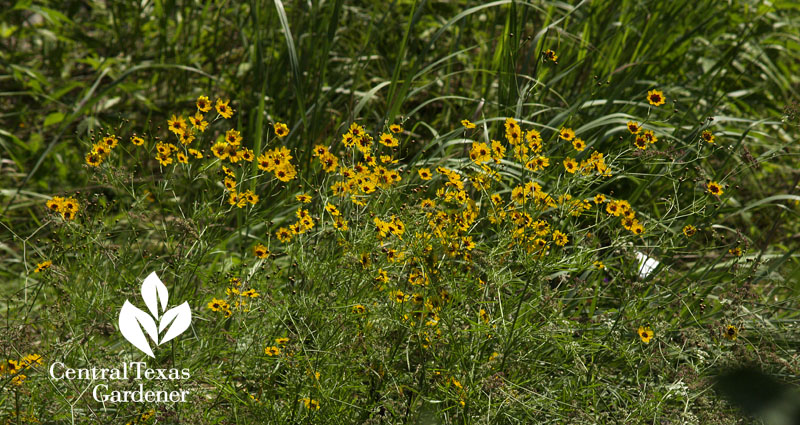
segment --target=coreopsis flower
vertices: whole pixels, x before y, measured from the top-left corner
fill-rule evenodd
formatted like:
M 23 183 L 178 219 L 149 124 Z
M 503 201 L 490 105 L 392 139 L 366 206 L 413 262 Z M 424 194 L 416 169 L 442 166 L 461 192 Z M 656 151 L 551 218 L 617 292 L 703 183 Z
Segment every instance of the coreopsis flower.
M 156 158 L 161 165 L 161 166 L 165 166 L 169 165 L 173 163 L 173 159 L 170 154 L 166 153 L 156 153 Z
M 283 182 L 287 182 L 295 178 L 297 174 L 296 170 L 292 164 L 288 162 L 282 165 L 275 170 L 275 175 L 279 180 Z
M 688 237 L 691 237 L 696 233 L 697 229 L 696 227 L 690 224 L 685 226 L 684 226 L 682 230 L 683 234 Z
M 476 128 L 476 125 L 470 121 L 466 119 L 465 119 L 461 121 L 462 126 L 466 129 L 472 129 Z
M 130 142 L 133 144 L 137 146 L 140 146 L 144 144 L 144 140 L 142 137 L 135 135 L 133 135 L 132 137 L 131 135 Z
M 325 206 L 325 210 L 333 216 L 335 217 L 340 215 L 340 213 L 336 206 L 330 203 L 329 203 Z
M 577 171 L 578 167 L 578 162 L 572 158 L 567 157 L 563 162 L 564 167 L 566 171 L 573 174 Z
M 294 233 L 287 228 L 285 227 L 280 227 L 276 232 L 276 236 L 280 241 L 284 243 L 288 243 L 292 238 Z
M 217 142 L 210 148 L 215 157 L 219 158 L 221 160 L 227 159 L 228 155 L 228 148 L 227 150 L 228 145 L 224 142 Z
M 207 304 L 208 308 L 215 312 L 228 310 L 229 306 L 226 301 L 213 298 L 212 301 L 211 301 Z
M 654 336 L 654 333 L 650 327 L 639 327 L 637 332 L 641 340 L 646 344 L 648 344 Z
M 351 310 L 354 314 L 362 314 L 366 312 L 366 307 L 360 304 L 357 304 L 353 306 Z
M 106 145 L 109 149 L 113 149 L 114 148 L 118 145 L 119 141 L 119 140 L 116 136 L 112 135 L 104 137 L 103 138 L 101 142 Z
M 343 196 L 347 195 L 350 191 L 351 187 L 348 183 L 342 182 L 336 182 L 331 185 L 331 192 L 333 192 L 333 196 Z
M 290 132 L 288 127 L 286 124 L 278 122 L 274 124 L 273 128 L 275 132 L 276 136 L 280 137 L 278 138 L 283 138 L 287 136 Z
M 529 129 L 525 134 L 525 139 L 528 143 L 530 148 L 534 150 L 534 152 L 539 152 L 535 149 L 533 149 L 534 145 L 538 145 L 541 149 L 541 144 L 543 140 L 541 136 L 540 132 L 534 129 Z
M 197 159 L 202 159 L 203 157 L 203 155 L 199 150 L 191 148 L 188 151 L 190 155 L 196 158 Z
M 26 366 L 26 368 L 30 367 L 34 367 L 40 365 L 42 365 L 43 361 L 43 359 L 41 355 L 37 354 L 29 354 L 22 359 L 22 362 L 24 362 Z
M 435 207 L 436 203 L 431 199 L 423 199 L 420 203 L 420 208 L 425 209 L 431 209 Z
M 247 202 L 242 195 L 235 190 L 230 192 L 228 200 L 228 204 L 232 206 L 237 206 L 238 208 L 242 208 L 247 205 L 246 204 Z
M 156 146 L 156 150 L 158 154 L 168 155 L 171 153 L 171 149 L 168 143 L 159 142 Z
M 641 129 L 641 127 L 638 123 L 633 121 L 629 121 L 627 124 L 627 129 L 628 129 L 630 133 L 635 135 L 638 134 Z
M 94 144 L 90 152 L 95 153 L 99 155 L 103 158 L 110 154 L 111 150 L 105 143 L 99 142 L 101 143 Z
M 575 132 L 570 128 L 566 128 L 562 127 L 559 132 L 559 137 L 567 141 L 572 141 L 572 140 L 575 136 Z
M 327 173 L 331 173 L 335 172 L 338 166 L 338 158 L 332 153 L 329 152 L 319 157 L 320 164 L 322 165 L 323 170 Z
M 232 129 L 228 129 L 225 134 L 225 141 L 228 145 L 235 146 L 239 146 L 242 140 L 241 134 L 238 130 Z
M 53 211 L 59 211 L 64 200 L 64 198 L 59 196 L 55 196 L 46 202 L 46 204 L 47 208 Z
M 229 105 L 229 100 L 216 99 L 215 108 L 218 114 L 224 118 L 228 119 L 232 117 L 234 111 Z
M 637 223 L 637 219 L 629 217 L 624 217 L 621 222 L 621 225 L 627 230 L 632 230 L 633 225 Z
M 309 195 L 304 193 L 303 194 L 299 194 L 295 196 L 296 200 L 302 203 L 310 203 L 312 199 L 313 198 Z
M 594 203 L 599 205 L 605 202 L 606 198 L 604 194 L 596 194 L 593 199 Z
M 256 194 L 251 190 L 246 190 L 242 195 L 245 200 L 252 205 L 255 205 L 259 200 L 259 196 Z
M 611 201 L 606 207 L 606 212 L 611 215 L 616 216 L 622 215 L 622 211 L 617 201 Z
M 542 156 L 537 157 L 533 158 L 525 164 L 525 167 L 531 171 L 536 171 L 541 170 L 549 166 L 549 158 Z
M 494 163 L 499 163 L 503 159 L 505 155 L 506 149 L 501 142 L 494 140 L 491 141 L 492 159 L 496 162 Z
M 432 174 L 429 168 L 421 168 L 417 171 L 419 175 L 422 180 L 429 180 L 432 178 Z
M 95 167 L 99 166 L 103 161 L 103 155 L 100 154 L 93 150 L 86 154 L 85 159 L 86 164 L 90 166 Z
M 396 291 L 391 291 L 390 296 L 391 299 L 398 303 L 402 303 L 406 301 L 409 297 L 402 292 L 404 291 L 398 290 L 394 290 Z
M 340 231 L 347 231 L 349 227 L 348 226 L 348 222 L 340 217 L 336 217 L 336 218 L 333 223 L 334 228 Z
M 710 130 L 706 130 L 701 133 L 701 139 L 710 144 L 711 144 L 715 143 L 715 137 L 711 131 Z
M 63 200 L 60 207 L 59 211 L 64 219 L 73 220 L 79 210 L 80 206 L 79 202 L 74 198 L 70 197 Z
M 255 298 L 259 297 L 261 295 L 253 289 L 251 288 L 240 293 L 240 296 L 244 297 Z M 269 253 L 266 254 L 269 255 Z
M 204 113 L 210 111 L 211 107 L 211 103 L 210 99 L 206 96 L 199 96 L 196 101 L 196 106 L 198 110 L 199 111 Z
M 648 145 L 647 140 L 643 135 L 637 135 L 634 141 L 634 145 L 639 149 L 643 150 L 647 150 L 646 149 Z
M 513 141 L 512 144 L 515 144 L 521 141 L 522 136 L 522 132 L 517 120 L 511 117 L 505 119 L 504 125 L 506 138 L 510 141 Z
M 736 339 L 738 335 L 738 331 L 737 327 L 731 324 L 727 325 L 724 332 L 723 333 L 724 338 L 725 338 L 732 341 Z
M 279 347 L 275 346 L 269 346 L 264 349 L 264 353 L 268 356 L 275 356 L 279 355 L 281 351 Z
M 579 152 L 583 151 L 586 147 L 586 142 L 579 138 L 576 138 L 571 141 L 575 150 Z
M 596 269 L 601 270 L 605 269 L 605 266 L 603 262 L 598 260 L 593 262 L 593 265 Z
M 186 154 L 182 152 L 179 152 L 176 154 L 176 158 L 179 163 L 187 164 L 188 162 L 188 157 Z
M 719 183 L 712 181 L 707 184 L 707 191 L 713 195 L 718 196 L 719 196 L 724 193 L 722 187 Z
M 659 106 L 665 104 L 665 99 L 662 92 L 659 90 L 652 90 L 647 92 L 647 99 L 650 105 L 655 106 Z
M 194 128 L 201 132 L 205 131 L 209 123 L 205 121 L 202 113 L 198 112 L 193 116 L 189 115 L 189 120 L 193 127 Z
M 187 126 L 183 117 L 181 116 L 177 116 L 173 114 L 171 118 L 168 121 L 168 130 L 177 135 L 187 129 Z
M 397 124 L 393 124 L 389 126 L 390 131 L 395 134 L 402 133 L 404 130 L 402 126 Z
M 552 235 L 552 239 L 556 245 L 563 246 L 567 244 L 569 240 L 567 235 L 558 230 L 555 230 Z
M 642 135 L 648 144 L 652 144 L 657 143 L 658 139 L 655 134 L 652 130 L 647 130 L 642 133 Z
M 491 151 L 487 144 L 482 142 L 472 142 L 472 148 L 470 152 L 470 157 L 472 161 L 479 165 L 491 160 Z
M 358 124 L 354 122 L 350 125 L 348 132 L 352 134 L 355 138 L 357 138 L 363 135 L 365 131 L 363 127 Z
M 269 257 L 270 253 L 267 247 L 260 243 L 254 246 L 253 251 L 254 254 L 257 258 L 264 259 Z
M 237 150 L 234 145 L 227 145 L 226 149 L 227 149 L 227 160 L 234 164 L 237 163 L 243 159 L 242 157 L 243 151 L 241 150 Z
M 375 281 L 384 283 L 388 283 L 389 279 L 388 273 L 384 270 L 383 269 L 379 269 L 377 273 L 377 275 L 374 279 Z
M 557 64 L 558 57 L 556 53 L 552 50 L 550 49 L 546 49 L 542 54 L 544 58 L 547 62 L 547 59 L 555 64 Z
M 319 410 L 320 408 L 320 403 L 316 400 L 309 398 L 304 398 L 300 399 L 302 400 L 307 410 Z
M 52 261 L 51 260 L 47 260 L 45 261 L 37 264 L 37 266 L 33 272 L 37 273 L 41 272 L 51 267 L 52 263 Z
M 379 138 L 379 142 L 384 145 L 388 147 L 395 147 L 399 145 L 399 140 L 389 133 L 383 133 Z

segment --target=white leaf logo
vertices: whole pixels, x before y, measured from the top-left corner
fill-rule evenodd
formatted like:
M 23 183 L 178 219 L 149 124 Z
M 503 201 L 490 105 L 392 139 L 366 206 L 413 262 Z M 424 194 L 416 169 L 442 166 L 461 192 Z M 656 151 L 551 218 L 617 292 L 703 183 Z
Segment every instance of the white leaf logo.
M 191 312 L 188 301 L 165 312 L 168 302 L 168 291 L 154 271 L 144 281 L 141 287 L 141 294 L 150 314 L 138 308 L 126 300 L 120 311 L 119 318 L 119 327 L 122 334 L 128 341 L 141 351 L 151 357 L 155 357 L 147 336 L 158 346 L 173 339 L 183 333 L 191 325 Z M 160 334 L 165 331 L 163 337 L 159 338 Z

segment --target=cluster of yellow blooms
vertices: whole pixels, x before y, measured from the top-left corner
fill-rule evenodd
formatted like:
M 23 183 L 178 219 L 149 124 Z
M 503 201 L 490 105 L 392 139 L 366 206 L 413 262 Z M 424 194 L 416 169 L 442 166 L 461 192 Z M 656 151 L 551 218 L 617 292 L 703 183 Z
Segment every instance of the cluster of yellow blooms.
M 249 204 L 254 206 L 259 200 L 259 196 L 251 190 L 247 190 L 242 192 L 237 191 L 237 183 L 235 179 L 235 173 L 227 167 L 223 165 L 222 168 L 223 172 L 226 176 L 223 181 L 224 186 L 229 193 L 228 202 L 230 205 L 242 208 Z
M 297 174 L 296 167 L 289 161 L 293 158 L 288 148 L 282 146 L 263 153 L 257 158 L 257 165 L 260 170 L 273 173 L 276 178 L 283 182 L 287 182 L 295 178 Z M 282 134 L 289 134 L 287 130 Z M 278 123 L 276 126 L 284 124 Z
M 627 127 L 630 133 L 635 136 L 634 143 L 635 147 L 641 150 L 646 150 L 649 145 L 654 144 L 659 140 L 652 130 L 643 130 L 641 124 L 633 121 L 627 122 Z
M 11 384 L 18 386 L 22 385 L 27 378 L 22 372 L 28 369 L 42 364 L 42 357 L 37 354 L 31 354 L 25 356 L 19 360 L 9 359 L 0 363 L 0 377 L 7 375 L 11 376 Z
M 79 202 L 73 197 L 64 198 L 59 196 L 55 196 L 46 202 L 47 208 L 54 212 L 58 212 L 65 220 L 73 220 L 80 208 Z
M 546 157 L 542 135 L 535 128 L 524 130 L 515 118 L 505 118 L 503 139 L 471 143 L 469 152 L 470 166 L 456 170 L 441 166 L 434 168 L 443 183 L 435 191 L 435 197 L 419 200 L 422 227 L 409 242 L 402 240 L 407 227 L 396 214 L 371 215 L 380 245 L 388 264 L 402 262 L 410 287 L 427 287 L 439 270 L 425 266 L 423 258 L 433 252 L 435 247 L 445 256 L 460 257 L 468 263 L 477 244 L 470 233 L 477 224 L 482 208 L 489 223 L 509 229 L 513 245 L 520 246 L 529 253 L 544 255 L 550 250 L 566 247 L 572 236 L 565 230 L 554 228 L 557 222 L 547 216 L 547 211 L 558 210 L 577 217 L 597 206 L 613 217 L 619 217 L 621 226 L 636 235 L 644 235 L 645 229 L 628 201 L 607 199 L 601 192 L 588 199 L 573 198 L 572 194 L 549 194 L 538 182 L 525 178 L 511 188 L 510 198 L 507 202 L 500 193 L 488 193 L 492 185 L 503 180 L 498 167 L 507 167 L 507 160 L 513 160 L 530 173 L 542 172 L 551 167 L 551 158 Z M 348 198 L 357 207 L 364 207 L 372 194 L 390 189 L 402 180 L 401 171 L 392 166 L 398 162 L 391 153 L 400 143 L 396 135 L 405 131 L 396 123 L 375 137 L 357 123 L 352 123 L 341 138 L 341 145 L 350 152 L 338 157 L 329 146 L 318 144 L 311 150 L 316 163 L 326 176 L 330 197 L 325 202 L 323 214 L 330 216 L 333 227 L 339 232 L 348 231 L 348 223 L 333 199 Z M 283 183 L 295 179 L 297 174 L 291 151 L 283 145 L 259 154 L 242 145 L 242 136 L 238 130 L 230 129 L 210 149 L 221 164 L 229 204 L 241 208 L 259 203 L 259 196 L 251 190 L 239 191 L 235 172 L 224 165 L 255 162 L 259 170 L 270 173 Z M 211 109 L 211 102 L 205 95 L 197 99 L 197 112 L 189 118 L 191 129 L 182 117 L 173 116 L 168 127 L 178 138 L 180 145 L 159 142 L 156 146 L 158 160 L 163 166 L 172 163 L 174 153 L 179 163 L 186 163 L 187 155 L 202 158 L 203 154 L 193 149 L 181 150 L 195 140 L 195 132 L 204 132 L 209 124 L 203 114 Z M 589 146 L 572 128 L 562 127 L 556 135 L 559 140 L 570 143 L 575 155 L 565 155 L 562 162 L 566 175 L 610 177 L 612 173 L 603 153 L 598 151 L 582 154 Z M 400 286 L 388 290 L 388 297 L 395 302 L 416 305 L 404 318 L 434 327 L 439 323 L 438 312 L 450 299 L 446 289 L 438 289 L 438 295 L 427 296 L 413 290 L 406 294 Z M 207 307 L 229 318 L 236 309 L 247 309 L 244 299 L 259 296 L 254 290 L 241 291 L 240 282 L 227 290 L 228 299 L 213 298 Z M 301 206 L 296 211 L 296 221 L 278 228 L 275 234 L 279 242 L 288 243 L 296 236 L 312 231 L 317 223 L 309 210 Z M 634 147 L 643 150 L 658 141 L 656 133 L 631 120 L 626 127 L 634 137 Z M 94 146 L 92 153 L 104 158 L 116 144 L 116 137 L 111 136 Z M 441 333 L 437 328 L 434 332 L 423 331 L 416 336 L 425 348 Z M 258 242 L 252 249 L 253 255 L 261 260 L 271 256 L 268 246 Z M 225 101 L 217 100 L 218 118 L 230 118 L 234 112 Z M 663 93 L 653 89 L 646 98 L 653 107 L 665 104 Z M 377 267 L 377 281 L 382 292 L 391 280 L 386 270 Z M 436 176 L 430 168 L 421 167 L 415 170 L 422 182 L 431 180 Z M 707 192 L 718 197 L 723 193 L 722 186 L 713 181 L 706 184 Z M 286 137 L 290 130 L 285 124 L 276 123 L 273 130 L 278 138 Z M 643 327 L 638 332 L 645 343 L 654 336 L 651 329 Z M 371 253 L 360 255 L 360 263 L 364 269 L 371 267 Z M 301 192 L 294 197 L 303 205 L 313 201 L 310 195 Z M 714 135 L 707 130 L 702 132 L 701 139 L 714 144 Z M 278 346 L 265 348 L 266 355 L 277 355 L 281 352 Z M 360 304 L 351 308 L 354 314 L 364 314 L 367 308 Z M 482 309 L 479 316 L 484 323 L 490 323 L 490 313 Z M 688 224 L 682 231 L 688 236 L 694 235 L 697 229 Z M 487 194 L 489 202 L 474 199 L 472 193 Z M 467 120 L 462 120 L 465 130 L 473 130 L 477 125 Z M 143 138 L 133 136 L 133 144 L 143 144 Z M 595 267 L 601 270 L 606 266 L 595 260 Z M 308 399 L 307 407 L 314 405 L 315 401 Z
M 229 280 L 230 286 L 225 290 L 229 300 L 213 298 L 206 306 L 214 312 L 222 312 L 225 318 L 229 317 L 233 314 L 233 310 L 236 310 L 245 312 L 249 311 L 247 305 L 247 298 L 260 298 L 260 294 L 253 288 L 242 290 L 242 281 L 238 278 L 234 277 Z M 230 300 L 232 304 L 228 302 Z
M 305 408 L 309 409 L 310 410 L 318 410 L 320 409 L 320 405 L 319 401 L 309 398 L 303 398 L 299 399 L 304 403 Z
M 35 273 L 39 273 L 44 271 L 44 270 L 48 269 L 52 266 L 52 262 L 51 260 L 47 260 L 45 261 L 37 264 L 37 266 L 34 271 Z
M 607 213 L 616 217 L 622 217 L 621 223 L 624 228 L 638 235 L 644 234 L 644 229 L 643 227 L 636 218 L 635 212 L 627 201 L 623 200 L 617 200 L 615 201 L 610 201 L 606 207 L 606 211 Z
M 353 123 L 342 137 L 342 143 L 347 148 L 356 148 L 361 154 L 364 160 L 354 163 L 351 168 L 344 166 L 336 155 L 323 145 L 316 145 L 313 150 L 313 154 L 317 159 L 323 171 L 335 177 L 330 189 L 335 197 L 344 197 L 349 195 L 354 205 L 363 206 L 367 204 L 362 199 L 380 189 L 387 189 L 401 180 L 400 172 L 387 168 L 384 164 L 392 164 L 398 162 L 389 155 L 376 156 L 374 152 L 373 137 L 360 125 Z M 276 236 L 282 243 L 290 242 L 295 235 L 304 233 L 313 228 L 315 223 L 309 212 L 301 208 L 297 210 L 297 222 L 277 229 Z M 348 222 L 343 219 L 337 206 L 329 202 L 324 209 L 333 217 L 333 226 L 340 231 L 348 231 Z M 378 139 L 379 143 L 387 147 L 395 147 L 400 143 L 391 133 L 383 133 Z M 300 194 L 295 198 L 302 203 L 310 202 L 311 198 L 304 194 Z M 398 133 L 404 131 L 400 125 L 392 125 L 389 132 Z
M 139 416 L 137 417 L 132 421 L 127 422 L 126 425 L 134 425 L 144 423 L 148 421 L 155 415 L 155 411 L 154 409 L 150 409 L 150 410 L 144 412 Z
M 112 150 L 119 144 L 119 139 L 114 135 L 107 135 L 101 139 L 101 141 L 94 144 L 89 152 L 86 154 L 85 159 L 86 163 L 91 166 L 98 166 L 110 155 Z
M 205 157 L 201 150 L 188 147 L 197 139 L 197 134 L 205 132 L 210 124 L 205 114 L 212 110 L 212 103 L 207 96 L 200 96 L 196 101 L 196 112 L 188 117 L 189 124 L 182 115 L 172 115 L 167 122 L 168 130 L 174 134 L 183 149 L 172 143 L 160 141 L 156 143 L 155 159 L 163 166 L 171 165 L 176 161 L 183 164 L 188 164 L 190 158 L 201 159 Z M 216 159 L 234 164 L 244 162 L 249 163 L 256 160 L 260 170 L 274 173 L 275 177 L 284 182 L 288 182 L 296 177 L 297 173 L 295 168 L 291 163 L 292 156 L 287 148 L 281 147 L 262 153 L 256 158 L 253 150 L 242 145 L 242 136 L 238 130 L 228 129 L 221 140 L 215 142 L 209 149 Z M 99 166 L 119 141 L 118 137 L 110 134 L 95 145 L 86 157 L 86 164 L 95 167 Z M 229 203 L 240 208 L 258 202 L 258 196 L 251 192 L 239 193 L 232 187 L 225 185 L 230 191 Z M 218 115 L 210 122 L 232 118 L 234 111 L 229 105 L 229 100 L 217 99 L 213 107 Z M 277 138 L 284 138 L 290 133 L 287 124 L 278 122 L 272 125 Z M 146 139 L 134 133 L 130 140 L 133 145 L 142 146 Z M 230 178 L 234 177 L 232 172 L 226 171 Z

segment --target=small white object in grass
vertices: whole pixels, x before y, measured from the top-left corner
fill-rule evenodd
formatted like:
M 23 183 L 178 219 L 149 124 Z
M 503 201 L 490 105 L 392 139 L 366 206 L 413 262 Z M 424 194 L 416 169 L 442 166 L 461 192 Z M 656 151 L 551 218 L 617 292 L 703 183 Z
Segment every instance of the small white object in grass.
M 636 256 L 639 263 L 639 271 L 638 271 L 640 278 L 645 278 L 660 264 L 658 261 L 639 252 L 636 252 Z

